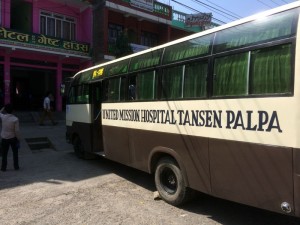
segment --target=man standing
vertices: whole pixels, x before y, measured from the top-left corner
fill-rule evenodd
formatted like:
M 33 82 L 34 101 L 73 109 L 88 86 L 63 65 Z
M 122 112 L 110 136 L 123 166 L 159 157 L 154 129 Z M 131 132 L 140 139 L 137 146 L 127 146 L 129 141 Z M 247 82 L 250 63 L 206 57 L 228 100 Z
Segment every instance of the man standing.
M 6 171 L 7 165 L 7 157 L 9 149 L 11 146 L 13 153 L 14 170 L 19 170 L 18 152 L 20 140 L 20 138 L 19 119 L 15 116 L 12 114 L 13 110 L 13 108 L 11 104 L 6 104 L 0 111 L 0 115 L 2 122 L 2 126 L 1 135 L 2 141 L 1 145 L 2 149 L 2 160 L 1 171 Z
M 52 113 L 51 104 L 50 105 L 52 96 L 51 92 L 47 92 L 47 93 L 44 99 L 43 104 L 43 113 L 41 118 L 40 121 L 39 125 L 42 126 L 44 125 L 44 121 L 45 117 L 48 117 L 54 126 L 55 125 L 58 123 L 54 121 Z

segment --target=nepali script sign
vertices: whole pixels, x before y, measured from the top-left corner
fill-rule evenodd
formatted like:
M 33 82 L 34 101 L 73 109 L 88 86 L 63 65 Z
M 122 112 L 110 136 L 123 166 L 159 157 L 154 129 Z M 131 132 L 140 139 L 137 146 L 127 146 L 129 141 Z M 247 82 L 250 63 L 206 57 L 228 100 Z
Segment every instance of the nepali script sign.
M 192 14 L 186 15 L 186 17 L 185 22 L 186 26 L 204 26 L 210 24 L 212 19 L 212 13 L 200 13 L 196 14 Z
M 30 34 L 19 32 L 14 31 L 1 27 L 0 30 L 0 44 L 11 44 L 15 46 L 26 47 L 37 49 L 52 51 L 59 52 L 67 54 L 72 54 L 84 56 L 89 56 L 90 52 L 90 48 L 89 44 L 85 43 L 81 43 L 77 42 L 64 40 L 46 36 L 41 34 Z
M 154 8 L 154 0 L 130 0 L 130 4 L 135 7 L 149 11 L 153 12 Z

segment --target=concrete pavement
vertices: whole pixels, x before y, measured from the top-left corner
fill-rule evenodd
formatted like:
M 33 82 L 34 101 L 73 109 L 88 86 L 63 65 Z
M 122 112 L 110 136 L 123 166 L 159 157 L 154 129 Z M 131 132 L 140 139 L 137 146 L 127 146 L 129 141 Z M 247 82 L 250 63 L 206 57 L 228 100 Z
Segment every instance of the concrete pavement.
M 20 122 L 21 138 L 20 148 L 19 155 L 25 154 L 32 153 L 39 151 L 39 145 L 41 149 L 50 148 L 56 151 L 65 151 L 72 150 L 72 145 L 66 142 L 65 133 L 66 130 L 65 121 L 58 121 L 58 124 L 54 126 L 49 124 L 43 126 L 39 126 L 36 122 L 27 123 L 29 122 L 24 123 Z M 45 142 L 43 148 L 43 143 L 46 139 L 50 141 L 51 146 L 47 147 Z
M 65 135 L 66 130 L 64 112 L 54 114 L 55 121 L 59 122 L 54 127 L 49 120 L 45 120 L 44 126 L 39 126 L 38 122 L 39 118 L 39 113 L 35 112 L 17 112 L 16 115 L 19 118 L 20 122 L 21 140 L 19 154 L 21 156 L 24 154 L 32 154 L 45 149 L 49 148 L 55 151 L 73 151 L 73 146 L 66 142 Z M 45 143 L 45 140 L 48 140 L 51 145 L 50 146 Z
M 46 119 L 43 126 L 39 126 L 39 118 L 40 114 L 37 112 L 16 112 L 15 115 L 19 118 L 20 124 L 21 137 L 19 153 L 19 158 L 21 170 L 25 167 L 30 168 L 32 163 L 36 164 L 43 157 L 56 152 L 73 152 L 73 146 L 66 142 L 65 134 L 66 130 L 64 112 L 54 114 L 54 117 L 58 124 L 53 126 L 50 121 Z M 8 171 L 13 170 L 12 159 L 12 152 L 13 151 L 9 150 L 8 155 Z M 46 154 L 35 154 L 37 153 L 41 153 L 43 152 Z M 0 152 L 0 161 L 1 159 L 1 150 Z M 0 122 L 0 130 L 1 128 L 1 120 Z

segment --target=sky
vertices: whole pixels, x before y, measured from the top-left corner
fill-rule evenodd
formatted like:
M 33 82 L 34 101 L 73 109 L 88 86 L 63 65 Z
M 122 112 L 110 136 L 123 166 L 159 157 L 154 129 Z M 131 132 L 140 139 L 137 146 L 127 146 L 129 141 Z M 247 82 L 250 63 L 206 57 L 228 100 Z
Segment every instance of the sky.
M 158 0 L 158 1 L 168 5 L 170 5 L 174 8 L 172 9 L 189 14 L 192 14 L 200 12 L 207 13 L 212 13 L 215 20 L 212 21 L 219 23 L 221 22 L 226 23 L 258 13 L 266 10 L 297 1 L 299 0 Z

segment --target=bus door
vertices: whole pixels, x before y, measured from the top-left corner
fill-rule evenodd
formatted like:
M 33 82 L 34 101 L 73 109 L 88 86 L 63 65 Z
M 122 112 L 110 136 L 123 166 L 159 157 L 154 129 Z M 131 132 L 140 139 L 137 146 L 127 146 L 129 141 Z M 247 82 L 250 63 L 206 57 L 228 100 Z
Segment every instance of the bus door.
M 103 146 L 102 123 L 101 116 L 102 95 L 102 81 L 96 81 L 98 82 L 91 83 L 90 89 L 92 98 L 91 99 L 91 105 L 92 125 L 92 135 L 91 139 L 92 145 L 92 151 L 95 152 L 103 152 L 104 149 Z

